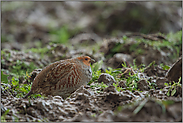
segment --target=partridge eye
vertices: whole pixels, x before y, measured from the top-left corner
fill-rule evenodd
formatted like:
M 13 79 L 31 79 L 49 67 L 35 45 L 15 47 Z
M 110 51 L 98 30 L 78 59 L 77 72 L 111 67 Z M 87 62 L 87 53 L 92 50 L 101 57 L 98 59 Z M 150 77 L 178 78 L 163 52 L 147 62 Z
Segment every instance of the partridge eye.
M 88 58 L 85 58 L 85 60 L 88 60 Z

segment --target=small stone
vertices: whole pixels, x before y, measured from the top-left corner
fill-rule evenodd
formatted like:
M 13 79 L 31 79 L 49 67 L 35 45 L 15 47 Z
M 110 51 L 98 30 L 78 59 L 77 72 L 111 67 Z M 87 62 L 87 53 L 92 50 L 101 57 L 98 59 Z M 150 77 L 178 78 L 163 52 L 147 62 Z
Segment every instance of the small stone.
M 127 83 L 123 80 L 119 82 L 118 87 L 126 88 L 127 87 L 125 83 Z
M 136 91 L 132 94 L 136 95 L 136 97 L 140 97 L 138 96 L 142 97 L 144 96 L 140 93 L 141 92 L 134 90 Z
M 103 92 L 116 92 L 116 88 L 112 85 L 111 85 L 103 90 L 105 91 Z
M 102 73 L 99 77 L 98 81 L 99 83 L 103 82 L 104 84 L 109 85 L 107 86 L 114 84 L 112 83 L 116 83 L 116 81 L 113 76 L 110 75 L 106 73 Z
M 60 102 L 60 101 L 63 102 L 64 102 L 63 98 L 60 96 L 55 96 L 54 95 L 53 100 Z
M 108 60 L 108 63 L 110 67 L 116 68 L 120 68 L 123 66 L 121 64 L 125 62 L 127 64 L 132 64 L 133 59 L 131 55 L 120 53 L 116 53 L 113 57 Z
M 167 78 L 163 77 L 159 77 L 156 79 L 156 83 L 157 87 L 161 89 L 165 87 L 164 83 L 169 83 Z
M 66 111 L 59 107 L 58 108 L 58 109 L 60 116 L 67 116 L 68 114 Z
M 143 80 L 139 80 L 137 83 L 138 89 L 140 89 L 140 91 L 149 90 L 149 86 L 146 80 L 142 79 Z
M 62 116 L 60 116 L 58 117 L 59 121 L 63 121 L 65 118 Z
M 82 93 L 78 93 L 78 96 L 77 94 L 76 100 L 82 100 L 86 98 L 86 96 Z

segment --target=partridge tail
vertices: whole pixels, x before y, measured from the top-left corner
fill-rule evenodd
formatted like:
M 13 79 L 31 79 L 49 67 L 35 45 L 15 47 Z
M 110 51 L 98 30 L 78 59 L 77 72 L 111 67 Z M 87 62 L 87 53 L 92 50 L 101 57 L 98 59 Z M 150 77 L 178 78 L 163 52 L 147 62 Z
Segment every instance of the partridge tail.
M 26 98 L 32 94 L 34 93 L 30 90 L 23 98 L 25 99 Z

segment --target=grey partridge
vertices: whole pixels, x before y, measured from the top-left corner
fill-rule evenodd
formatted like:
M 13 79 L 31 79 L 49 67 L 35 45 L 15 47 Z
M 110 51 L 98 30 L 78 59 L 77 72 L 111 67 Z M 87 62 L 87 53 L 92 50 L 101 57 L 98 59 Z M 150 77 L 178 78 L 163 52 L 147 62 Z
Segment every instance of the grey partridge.
M 81 56 L 79 57 L 70 59 L 62 60 L 56 62 L 49 65 L 42 70 L 35 78 L 32 85 L 31 89 L 27 95 L 23 98 L 26 98 L 32 94 L 39 93 L 41 93 L 47 96 L 47 95 L 51 95 L 55 96 L 57 95 L 61 96 L 65 99 L 67 97 L 82 85 L 85 85 L 91 80 L 92 76 L 92 71 L 90 65 L 90 63 L 94 61 L 93 59 L 92 59 L 88 56 Z

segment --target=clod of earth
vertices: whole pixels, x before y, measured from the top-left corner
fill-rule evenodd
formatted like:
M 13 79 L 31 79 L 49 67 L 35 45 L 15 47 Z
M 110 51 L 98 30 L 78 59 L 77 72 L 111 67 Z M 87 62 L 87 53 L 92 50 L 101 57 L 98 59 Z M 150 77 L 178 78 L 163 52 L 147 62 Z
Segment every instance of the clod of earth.
M 182 77 L 182 59 L 182 55 L 172 66 L 166 74 L 166 78 L 168 78 L 168 80 L 178 82 L 179 78 L 181 77 Z M 181 78 L 181 82 L 182 80 L 182 78 Z

